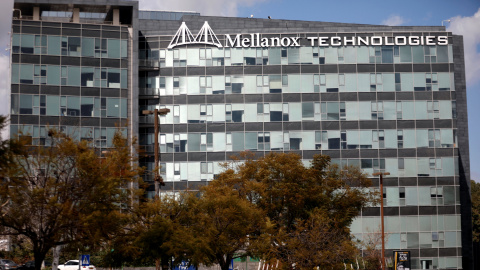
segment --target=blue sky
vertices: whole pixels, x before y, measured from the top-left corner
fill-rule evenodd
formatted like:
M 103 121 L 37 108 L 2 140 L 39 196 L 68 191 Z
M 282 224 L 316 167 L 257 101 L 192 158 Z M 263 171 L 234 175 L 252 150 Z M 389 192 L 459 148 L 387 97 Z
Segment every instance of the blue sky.
M 464 36 L 467 82 L 467 92 L 469 119 L 470 155 L 472 179 L 480 181 L 480 141 L 476 140 L 480 133 L 480 105 L 480 61 L 480 0 L 459 0 L 455 1 L 439 0 L 434 1 L 430 0 L 377 1 L 339 0 L 335 1 L 305 0 L 180 0 L 173 1 L 140 0 L 140 9 L 186 11 L 197 11 L 204 15 L 237 16 L 243 17 L 266 18 L 270 16 L 274 19 L 304 20 L 369 24 L 406 25 L 423 25 L 440 26 L 444 20 L 452 20 L 444 23 L 448 30 Z M 8 114 L 8 104 L 4 101 L 8 99 L 8 51 L 4 51 L 9 41 L 9 35 L 13 0 L 0 0 L 0 7 L 0 78 L 0 114 Z

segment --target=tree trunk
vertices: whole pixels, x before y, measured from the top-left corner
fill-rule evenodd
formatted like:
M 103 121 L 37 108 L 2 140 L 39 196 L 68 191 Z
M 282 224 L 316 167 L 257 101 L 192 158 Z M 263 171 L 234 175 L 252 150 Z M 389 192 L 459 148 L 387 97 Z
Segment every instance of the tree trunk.
M 231 260 L 231 256 L 227 256 L 229 255 L 225 256 L 222 256 L 223 258 L 219 260 L 219 264 L 221 268 L 221 270 L 229 270 L 230 265 L 232 258 Z
M 161 262 L 161 266 L 162 270 L 169 270 L 169 262 L 170 258 L 168 257 L 162 257 Z
M 48 251 L 49 250 L 39 249 L 34 248 L 34 254 L 35 270 L 41 270 L 42 264 L 45 258 Z
M 53 255 L 52 266 L 52 270 L 57 270 L 57 268 L 59 264 L 59 260 L 61 248 L 60 244 L 59 246 L 56 246 L 53 250 Z

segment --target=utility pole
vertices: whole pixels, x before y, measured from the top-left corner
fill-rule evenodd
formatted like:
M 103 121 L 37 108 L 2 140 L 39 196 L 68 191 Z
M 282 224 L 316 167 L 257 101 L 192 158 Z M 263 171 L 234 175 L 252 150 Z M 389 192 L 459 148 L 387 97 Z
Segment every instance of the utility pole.
M 383 175 L 390 175 L 390 173 L 388 172 L 377 172 L 372 174 L 374 176 L 379 176 L 380 178 L 380 188 L 381 208 L 381 232 L 382 248 L 381 252 L 382 268 L 384 270 L 386 269 L 385 264 L 385 248 L 384 221 L 384 211 L 383 192 Z
M 159 171 L 159 143 L 158 139 L 159 135 L 159 121 L 158 116 L 168 114 L 170 111 L 170 109 L 156 109 L 154 110 L 144 110 L 141 112 L 145 115 L 153 114 L 154 116 L 154 132 L 155 136 L 154 141 L 154 160 L 155 164 L 154 171 L 155 199 L 155 200 L 158 199 L 159 195 L 159 184 L 162 183 L 163 185 L 163 180 L 159 174 L 158 169 Z

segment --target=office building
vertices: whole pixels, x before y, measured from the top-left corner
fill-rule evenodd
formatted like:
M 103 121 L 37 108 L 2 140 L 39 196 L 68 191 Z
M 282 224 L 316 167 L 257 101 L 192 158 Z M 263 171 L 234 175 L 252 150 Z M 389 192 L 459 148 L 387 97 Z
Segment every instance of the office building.
M 58 126 L 82 139 L 94 140 L 98 147 L 108 147 L 111 134 L 120 127 L 130 136 L 138 136 L 141 144 L 150 156 L 141 160 L 141 164 L 153 171 L 154 116 L 142 114 L 143 110 L 168 108 L 171 112 L 161 117 L 159 134 L 161 174 L 165 182 L 160 192 L 172 192 L 197 188 L 215 177 L 221 170 L 219 163 L 244 150 L 262 154 L 274 151 L 299 153 L 307 163 L 316 154 L 328 154 L 336 164 L 360 166 L 366 173 L 389 172 L 384 181 L 385 220 L 387 236 L 387 256 L 394 250 L 410 250 L 414 269 L 471 269 L 472 253 L 469 159 L 463 38 L 446 31 L 444 26 L 390 26 L 205 16 L 192 12 L 139 11 L 137 1 L 63 1 L 18 0 L 15 4 L 12 41 L 12 105 L 11 133 L 22 131 L 32 134 L 34 144 L 44 144 L 46 126 Z M 371 207 L 363 210 L 352 226 L 352 231 L 359 240 L 379 230 L 380 218 L 379 207 Z

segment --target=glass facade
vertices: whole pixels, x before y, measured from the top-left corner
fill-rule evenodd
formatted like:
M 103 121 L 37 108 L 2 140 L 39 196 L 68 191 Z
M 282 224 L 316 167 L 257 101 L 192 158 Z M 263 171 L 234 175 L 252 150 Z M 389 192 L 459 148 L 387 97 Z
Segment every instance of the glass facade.
M 140 114 L 144 110 L 168 108 L 171 113 L 160 117 L 159 141 L 161 174 L 167 185 L 160 191 L 166 193 L 196 188 L 207 183 L 223 170 L 220 164 L 239 152 L 248 150 L 260 155 L 273 151 L 299 153 L 306 164 L 318 153 L 330 155 L 334 164 L 358 166 L 368 173 L 389 172 L 383 192 L 386 216 L 387 250 L 411 250 L 413 269 L 462 268 L 462 218 L 460 184 L 463 167 L 459 160 L 459 142 L 464 135 L 457 125 L 458 118 L 457 105 L 466 106 L 456 98 L 458 88 L 452 35 L 439 29 L 418 33 L 413 26 L 416 36 L 441 35 L 448 36 L 449 42 L 445 45 L 320 46 L 306 41 L 295 47 L 217 47 L 208 45 L 190 44 L 167 48 L 176 29 L 171 29 L 170 34 L 157 34 L 158 31 L 140 30 L 143 36 L 139 40 L 139 139 L 147 153 L 153 153 L 154 145 L 153 116 Z M 294 32 L 263 29 L 258 38 L 285 37 L 303 38 L 329 36 L 397 36 L 406 34 L 383 30 L 373 33 L 343 33 L 339 25 L 339 32 L 314 32 L 311 28 Z M 357 239 L 362 240 L 380 231 L 379 207 L 365 208 L 350 228 Z M 209 23 L 216 32 L 221 44 L 227 44 L 227 34 L 234 36 L 231 23 L 224 33 L 221 19 L 217 22 L 209 17 Z M 152 156 L 141 161 L 150 170 L 154 170 L 154 160 Z M 239 29 L 237 33 L 258 32 L 259 27 L 253 30 Z M 202 17 L 192 20 L 199 26 Z
M 11 135 L 32 136 L 32 145 L 43 145 L 48 144 L 47 128 L 59 128 L 75 138 L 94 141 L 95 147 L 108 148 L 115 132 L 119 130 L 127 135 L 127 122 L 129 97 L 128 44 L 129 40 L 128 27 L 107 25 L 49 21 L 57 12 L 43 12 L 43 21 L 13 20 L 11 80 L 12 85 L 11 104 Z M 89 18 L 82 12 L 81 17 Z M 73 14 L 64 12 L 67 17 Z

